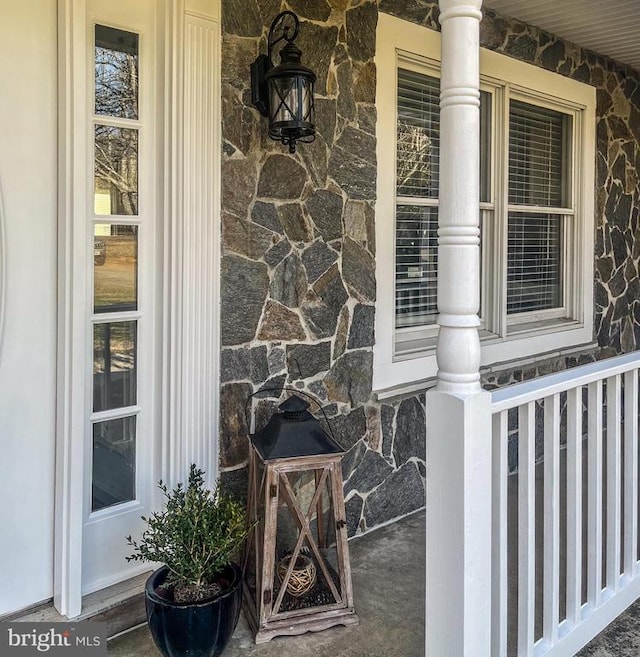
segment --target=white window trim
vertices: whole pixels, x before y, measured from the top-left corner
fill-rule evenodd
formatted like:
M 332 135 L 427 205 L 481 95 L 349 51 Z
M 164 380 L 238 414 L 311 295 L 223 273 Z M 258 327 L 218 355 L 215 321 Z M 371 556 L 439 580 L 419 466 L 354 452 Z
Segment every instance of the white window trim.
M 480 49 L 480 69 L 483 80 L 507 83 L 513 91 L 520 89 L 552 106 L 556 102 L 565 112 L 567 107 L 575 107 L 574 140 L 574 158 L 577 184 L 574 190 L 576 214 L 572 234 L 566 235 L 574 244 L 573 278 L 564 285 L 573 292 L 569 310 L 574 321 L 553 322 L 521 332 L 512 331 L 508 337 L 500 337 L 506 334 L 506 308 L 503 312 L 489 307 L 491 331 L 481 331 L 482 349 L 481 366 L 527 358 L 535 355 L 569 349 L 591 343 L 593 336 L 593 284 L 595 145 L 595 88 L 491 51 Z M 378 20 L 376 61 L 377 71 L 377 179 L 376 236 L 377 249 L 376 270 L 378 297 L 376 308 L 376 342 L 374 346 L 373 390 L 381 397 L 419 388 L 437 375 L 435 346 L 416 353 L 397 355 L 395 347 L 395 174 L 395 135 L 396 107 L 397 70 L 400 59 L 440 67 L 441 36 L 439 32 L 381 13 Z M 502 272 L 506 265 L 491 266 L 483 277 L 483 299 L 489 294 L 505 299 L 506 274 Z M 495 249 L 506 251 L 506 228 L 494 240 Z M 496 213 L 502 213 L 507 199 L 493 198 Z M 487 262 L 483 248 L 483 266 Z M 492 166 L 500 159 L 493 157 Z

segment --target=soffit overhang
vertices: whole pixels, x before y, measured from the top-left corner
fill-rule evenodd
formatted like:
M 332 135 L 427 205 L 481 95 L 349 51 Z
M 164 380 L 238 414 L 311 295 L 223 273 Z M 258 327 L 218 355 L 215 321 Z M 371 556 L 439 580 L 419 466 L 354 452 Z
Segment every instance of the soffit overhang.
M 609 57 L 640 71 L 640 0 L 484 0 L 483 5 L 504 16 L 511 17 L 540 28 L 575 44 Z

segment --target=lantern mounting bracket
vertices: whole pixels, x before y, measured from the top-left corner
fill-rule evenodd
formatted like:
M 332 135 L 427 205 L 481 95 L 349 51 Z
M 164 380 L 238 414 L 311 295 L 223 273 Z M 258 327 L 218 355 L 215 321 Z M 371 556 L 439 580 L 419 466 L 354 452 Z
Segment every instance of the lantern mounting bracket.
M 296 14 L 291 11 L 287 10 L 278 14 L 274 19 L 271 25 L 268 36 L 268 58 L 272 62 L 272 51 L 274 46 L 281 41 L 285 39 L 288 43 L 292 43 L 297 37 L 299 30 L 299 20 Z M 282 29 L 282 35 L 275 39 L 273 37 L 280 26 Z M 293 23 L 293 33 L 289 34 L 291 28 L 288 24 L 290 18 Z

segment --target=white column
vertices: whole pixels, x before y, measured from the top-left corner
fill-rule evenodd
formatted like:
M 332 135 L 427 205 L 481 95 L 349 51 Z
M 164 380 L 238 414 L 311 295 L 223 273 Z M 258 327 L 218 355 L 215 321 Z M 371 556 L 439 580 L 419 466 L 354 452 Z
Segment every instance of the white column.
M 491 423 L 490 395 L 481 390 L 479 377 L 480 349 L 478 326 L 480 275 L 479 231 L 479 30 L 481 0 L 440 0 L 442 35 L 440 178 L 438 290 L 440 328 L 437 348 L 438 380 L 437 388 L 427 394 L 427 508 L 426 657 L 489 657 L 491 646 Z
M 479 391 L 480 344 L 477 330 L 480 293 L 479 208 L 479 28 L 481 0 L 440 0 L 440 20 L 442 27 L 440 171 L 439 192 L 438 306 L 440 327 L 437 348 L 438 390 L 464 393 Z

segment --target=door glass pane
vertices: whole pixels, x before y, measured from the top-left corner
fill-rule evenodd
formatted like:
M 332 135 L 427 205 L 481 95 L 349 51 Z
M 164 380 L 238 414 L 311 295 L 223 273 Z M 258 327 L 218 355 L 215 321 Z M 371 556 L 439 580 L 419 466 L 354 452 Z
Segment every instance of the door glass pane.
M 93 427 L 92 501 L 92 511 L 97 511 L 104 508 L 135 499 L 135 473 L 136 417 L 132 416 L 95 423 Z
M 137 401 L 136 386 L 136 366 L 137 354 L 136 345 L 137 321 L 131 321 L 94 324 L 93 409 L 96 412 L 135 405 Z
M 131 119 L 138 119 L 139 62 L 138 35 L 133 33 L 97 24 L 95 30 L 95 114 Z
M 131 311 L 137 309 L 137 272 L 138 230 L 137 226 L 133 226 L 109 224 L 95 224 L 94 229 L 94 313 Z
M 98 215 L 138 215 L 138 130 L 102 125 L 95 125 L 94 213 Z

